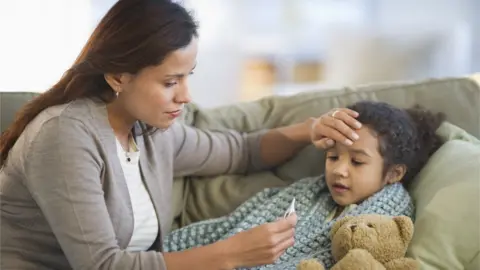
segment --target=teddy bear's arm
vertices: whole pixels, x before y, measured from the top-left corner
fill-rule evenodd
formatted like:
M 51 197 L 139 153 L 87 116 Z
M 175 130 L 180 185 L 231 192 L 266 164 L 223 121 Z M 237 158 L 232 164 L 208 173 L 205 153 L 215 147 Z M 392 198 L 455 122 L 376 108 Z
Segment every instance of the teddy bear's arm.
M 301 261 L 299 265 L 298 264 L 296 270 L 325 270 L 325 267 L 321 263 L 314 259 L 307 259 L 309 260 L 305 260 Z
M 386 268 L 379 262 L 367 251 L 363 249 L 352 249 L 339 261 L 330 269 L 333 270 L 386 270 Z
M 386 269 L 389 270 L 416 270 L 420 269 L 417 261 L 413 259 L 409 258 L 398 258 L 400 259 L 395 259 L 386 263 L 385 264 Z

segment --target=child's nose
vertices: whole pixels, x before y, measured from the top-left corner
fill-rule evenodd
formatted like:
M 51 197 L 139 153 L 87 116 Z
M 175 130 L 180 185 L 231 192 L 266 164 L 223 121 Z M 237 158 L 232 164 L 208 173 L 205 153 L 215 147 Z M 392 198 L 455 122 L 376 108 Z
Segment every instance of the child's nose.
M 343 177 L 347 177 L 348 175 L 348 165 L 343 162 L 338 162 L 335 167 L 333 171 L 335 175 Z

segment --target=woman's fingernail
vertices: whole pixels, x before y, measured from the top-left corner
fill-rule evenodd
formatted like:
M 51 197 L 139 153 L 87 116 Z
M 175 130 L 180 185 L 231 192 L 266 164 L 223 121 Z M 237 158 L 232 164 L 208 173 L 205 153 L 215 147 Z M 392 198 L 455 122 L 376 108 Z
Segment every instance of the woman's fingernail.
M 357 133 L 353 133 L 352 136 L 355 140 L 358 140 L 359 139 L 359 135 Z
M 334 142 L 333 140 L 329 139 L 326 141 L 326 144 L 329 146 L 333 146 Z
M 354 143 L 350 140 L 348 138 L 345 142 L 345 144 L 350 146 L 351 145 Z
M 363 125 L 359 122 L 356 122 L 356 126 L 357 128 L 361 128 L 362 126 Z

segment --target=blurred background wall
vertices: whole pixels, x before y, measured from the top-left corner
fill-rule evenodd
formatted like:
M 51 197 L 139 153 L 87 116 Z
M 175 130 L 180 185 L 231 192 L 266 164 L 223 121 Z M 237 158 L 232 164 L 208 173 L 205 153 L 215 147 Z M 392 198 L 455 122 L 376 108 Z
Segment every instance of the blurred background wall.
M 437 77 L 462 75 L 480 71 L 480 20 L 476 11 L 480 11 L 480 0 L 185 0 L 180 2 L 193 12 L 200 24 L 200 48 L 196 73 L 191 79 L 191 91 L 195 101 L 205 107 L 219 106 L 234 102 L 250 100 L 273 94 L 290 94 L 299 92 L 384 81 L 409 80 Z M 98 21 L 115 2 L 114 0 L 0 0 L 0 91 L 43 91 L 53 84 L 72 63 Z

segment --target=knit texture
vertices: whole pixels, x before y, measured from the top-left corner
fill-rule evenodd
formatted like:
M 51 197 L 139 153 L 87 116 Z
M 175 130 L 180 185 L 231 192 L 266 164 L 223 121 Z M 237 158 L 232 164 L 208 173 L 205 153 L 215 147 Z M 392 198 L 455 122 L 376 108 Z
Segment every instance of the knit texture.
M 332 199 L 323 176 L 302 179 L 287 187 L 271 189 L 266 189 L 252 197 L 227 216 L 215 219 L 198 222 L 171 232 L 164 242 L 164 248 L 166 252 L 179 251 L 199 246 L 210 244 L 220 240 L 228 238 L 242 231 L 248 230 L 255 226 L 276 220 L 283 215 L 294 197 L 296 201 L 295 208 L 298 219 L 295 231 L 295 244 L 287 250 L 274 264 L 261 266 L 247 269 L 295 269 L 300 260 L 311 258 L 317 258 L 328 270 L 334 263 L 331 251 L 331 242 L 329 237 L 330 229 L 335 221 L 347 215 L 378 214 L 393 216 L 404 215 L 413 218 L 414 208 L 411 198 L 408 193 L 400 183 L 389 185 L 359 204 L 354 208 L 344 212 L 337 218 L 329 222 L 325 222 L 327 216 L 337 205 Z

